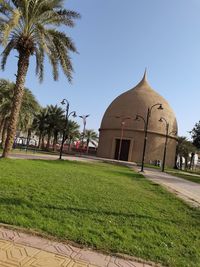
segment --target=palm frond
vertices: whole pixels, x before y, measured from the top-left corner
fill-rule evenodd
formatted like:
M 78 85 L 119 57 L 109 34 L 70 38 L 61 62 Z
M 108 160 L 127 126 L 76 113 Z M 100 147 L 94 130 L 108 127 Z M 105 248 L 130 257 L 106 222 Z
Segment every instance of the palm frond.
M 19 10 L 18 9 L 14 9 L 12 13 L 12 15 L 10 19 L 6 25 L 5 23 L 5 26 L 2 32 L 3 38 L 2 42 L 5 47 L 7 44 L 7 40 L 8 42 L 9 35 L 13 29 L 14 28 L 16 27 L 19 21 L 21 15 Z
M 14 40 L 12 39 L 7 45 L 3 52 L 2 53 L 1 67 L 3 71 L 5 68 L 5 64 L 6 66 L 7 59 L 11 51 L 12 51 L 16 44 L 16 40 Z
M 38 49 L 36 46 L 35 50 L 36 64 L 36 75 L 38 75 L 39 79 L 40 83 L 41 82 L 43 81 L 44 73 L 44 50 L 41 45 Z
M 11 6 L 9 1 L 5 1 L 1 0 L 0 3 L 0 13 L 6 17 L 9 18 L 10 14 L 11 13 L 12 13 L 13 8 L 11 7 L 13 6 Z
M 36 59 L 36 74 L 41 82 L 43 80 L 44 72 L 44 65 L 45 53 L 47 56 L 52 66 L 54 79 L 57 80 L 59 72 L 59 64 L 70 83 L 72 79 L 73 68 L 70 56 L 70 53 L 77 53 L 77 50 L 71 38 L 66 35 L 66 33 L 60 31 L 60 26 L 69 27 L 73 27 L 76 19 L 80 18 L 80 15 L 74 11 L 64 9 L 64 0 L 0 0 L 0 44 L 4 44 L 5 48 L 2 54 L 2 69 L 4 69 L 6 62 L 11 50 L 16 49 L 18 52 L 23 51 L 28 51 L 28 56 L 35 55 Z

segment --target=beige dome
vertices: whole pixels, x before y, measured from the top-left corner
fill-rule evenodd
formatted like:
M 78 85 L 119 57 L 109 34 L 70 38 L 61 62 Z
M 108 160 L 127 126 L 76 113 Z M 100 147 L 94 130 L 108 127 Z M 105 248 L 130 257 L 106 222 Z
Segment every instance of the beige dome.
M 126 121 L 126 128 L 137 130 L 142 130 L 144 124 L 142 121 L 140 122 L 134 120 L 137 114 L 141 115 L 146 119 L 147 112 L 148 108 L 158 103 L 163 105 L 163 110 L 158 110 L 156 106 L 152 109 L 151 116 L 149 123 L 149 131 L 160 133 L 165 133 L 165 124 L 159 122 L 160 117 L 164 117 L 169 124 L 169 132 L 177 132 L 177 122 L 174 113 L 172 109 L 166 100 L 151 88 L 147 81 L 145 71 L 144 77 L 138 85 L 132 89 L 122 94 L 115 99 L 108 108 L 105 113 L 101 125 L 101 129 L 107 129 L 120 128 L 120 119 L 117 119 L 116 116 L 122 118 L 131 117 L 132 119 Z
M 160 118 L 163 117 L 169 125 L 169 131 L 167 148 L 166 165 L 172 167 L 174 164 L 176 149 L 176 145 L 177 141 L 175 131 L 177 134 L 177 122 L 174 113 L 172 109 L 166 100 L 151 88 L 147 81 L 145 72 L 144 77 L 138 85 L 132 89 L 122 94 L 113 101 L 106 111 L 102 120 L 100 131 L 98 155 L 100 157 L 125 160 L 123 161 L 141 162 L 144 139 L 144 122 L 141 118 L 140 121 L 135 121 L 136 115 L 140 115 L 146 120 L 148 109 L 151 109 L 151 114 L 148 127 L 148 137 L 145 158 L 145 163 L 150 163 L 157 160 L 162 161 L 163 157 L 164 146 L 166 141 L 166 125 L 165 121 L 159 122 Z M 160 106 L 155 104 L 162 104 L 163 110 L 157 108 Z M 122 125 L 122 121 L 124 121 L 123 128 Z M 121 144 L 121 153 L 120 150 L 120 142 Z

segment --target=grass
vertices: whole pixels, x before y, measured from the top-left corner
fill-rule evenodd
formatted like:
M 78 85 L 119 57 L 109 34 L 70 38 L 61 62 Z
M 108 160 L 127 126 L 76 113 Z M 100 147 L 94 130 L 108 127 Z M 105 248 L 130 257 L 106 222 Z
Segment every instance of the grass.
M 200 184 L 200 175 L 198 174 L 193 173 L 195 172 L 189 172 L 178 170 L 170 170 L 170 171 L 168 170 L 167 172 L 172 175 L 188 180 L 193 182 L 198 183 Z
M 200 210 L 190 207 L 161 187 L 145 179 L 142 175 L 138 174 L 127 168 L 103 163 L 88 164 L 78 162 L 56 161 L 24 160 L 0 160 L 0 222 L 15 225 L 47 233 L 62 240 L 70 240 L 86 246 L 105 251 L 123 253 L 161 263 L 166 266 L 175 267 L 200 267 Z

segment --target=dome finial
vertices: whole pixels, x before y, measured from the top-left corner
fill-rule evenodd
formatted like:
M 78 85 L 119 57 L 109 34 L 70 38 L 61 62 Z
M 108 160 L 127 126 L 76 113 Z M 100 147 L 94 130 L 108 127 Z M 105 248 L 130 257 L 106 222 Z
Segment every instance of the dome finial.
M 147 68 L 145 68 L 144 74 L 142 79 L 139 84 L 147 84 L 148 83 L 147 80 Z
M 144 75 L 142 80 L 145 81 L 147 81 L 147 68 L 145 68 Z

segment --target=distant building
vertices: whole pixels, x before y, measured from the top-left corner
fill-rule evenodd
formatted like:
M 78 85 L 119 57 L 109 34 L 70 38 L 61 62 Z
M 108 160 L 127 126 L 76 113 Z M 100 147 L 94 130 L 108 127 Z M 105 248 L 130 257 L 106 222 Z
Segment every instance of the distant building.
M 177 122 L 173 111 L 166 100 L 152 89 L 148 83 L 146 77 L 146 71 L 144 76 L 140 83 L 134 88 L 122 94 L 115 99 L 108 108 L 105 113 L 101 123 L 99 140 L 98 155 L 100 157 L 140 163 L 142 159 L 143 146 L 144 142 L 144 122 L 141 118 L 139 122 L 134 119 L 138 113 L 146 119 L 147 114 L 147 110 L 156 104 L 162 104 L 164 110 L 158 110 L 156 105 L 152 110 L 148 130 L 148 137 L 146 150 L 145 163 L 162 162 L 163 158 L 165 139 L 166 141 L 166 123 L 159 121 L 161 117 L 164 117 L 169 124 L 169 132 L 166 159 L 166 166 L 174 166 L 177 140 Z M 120 148 L 120 142 L 121 144 L 121 151 Z

